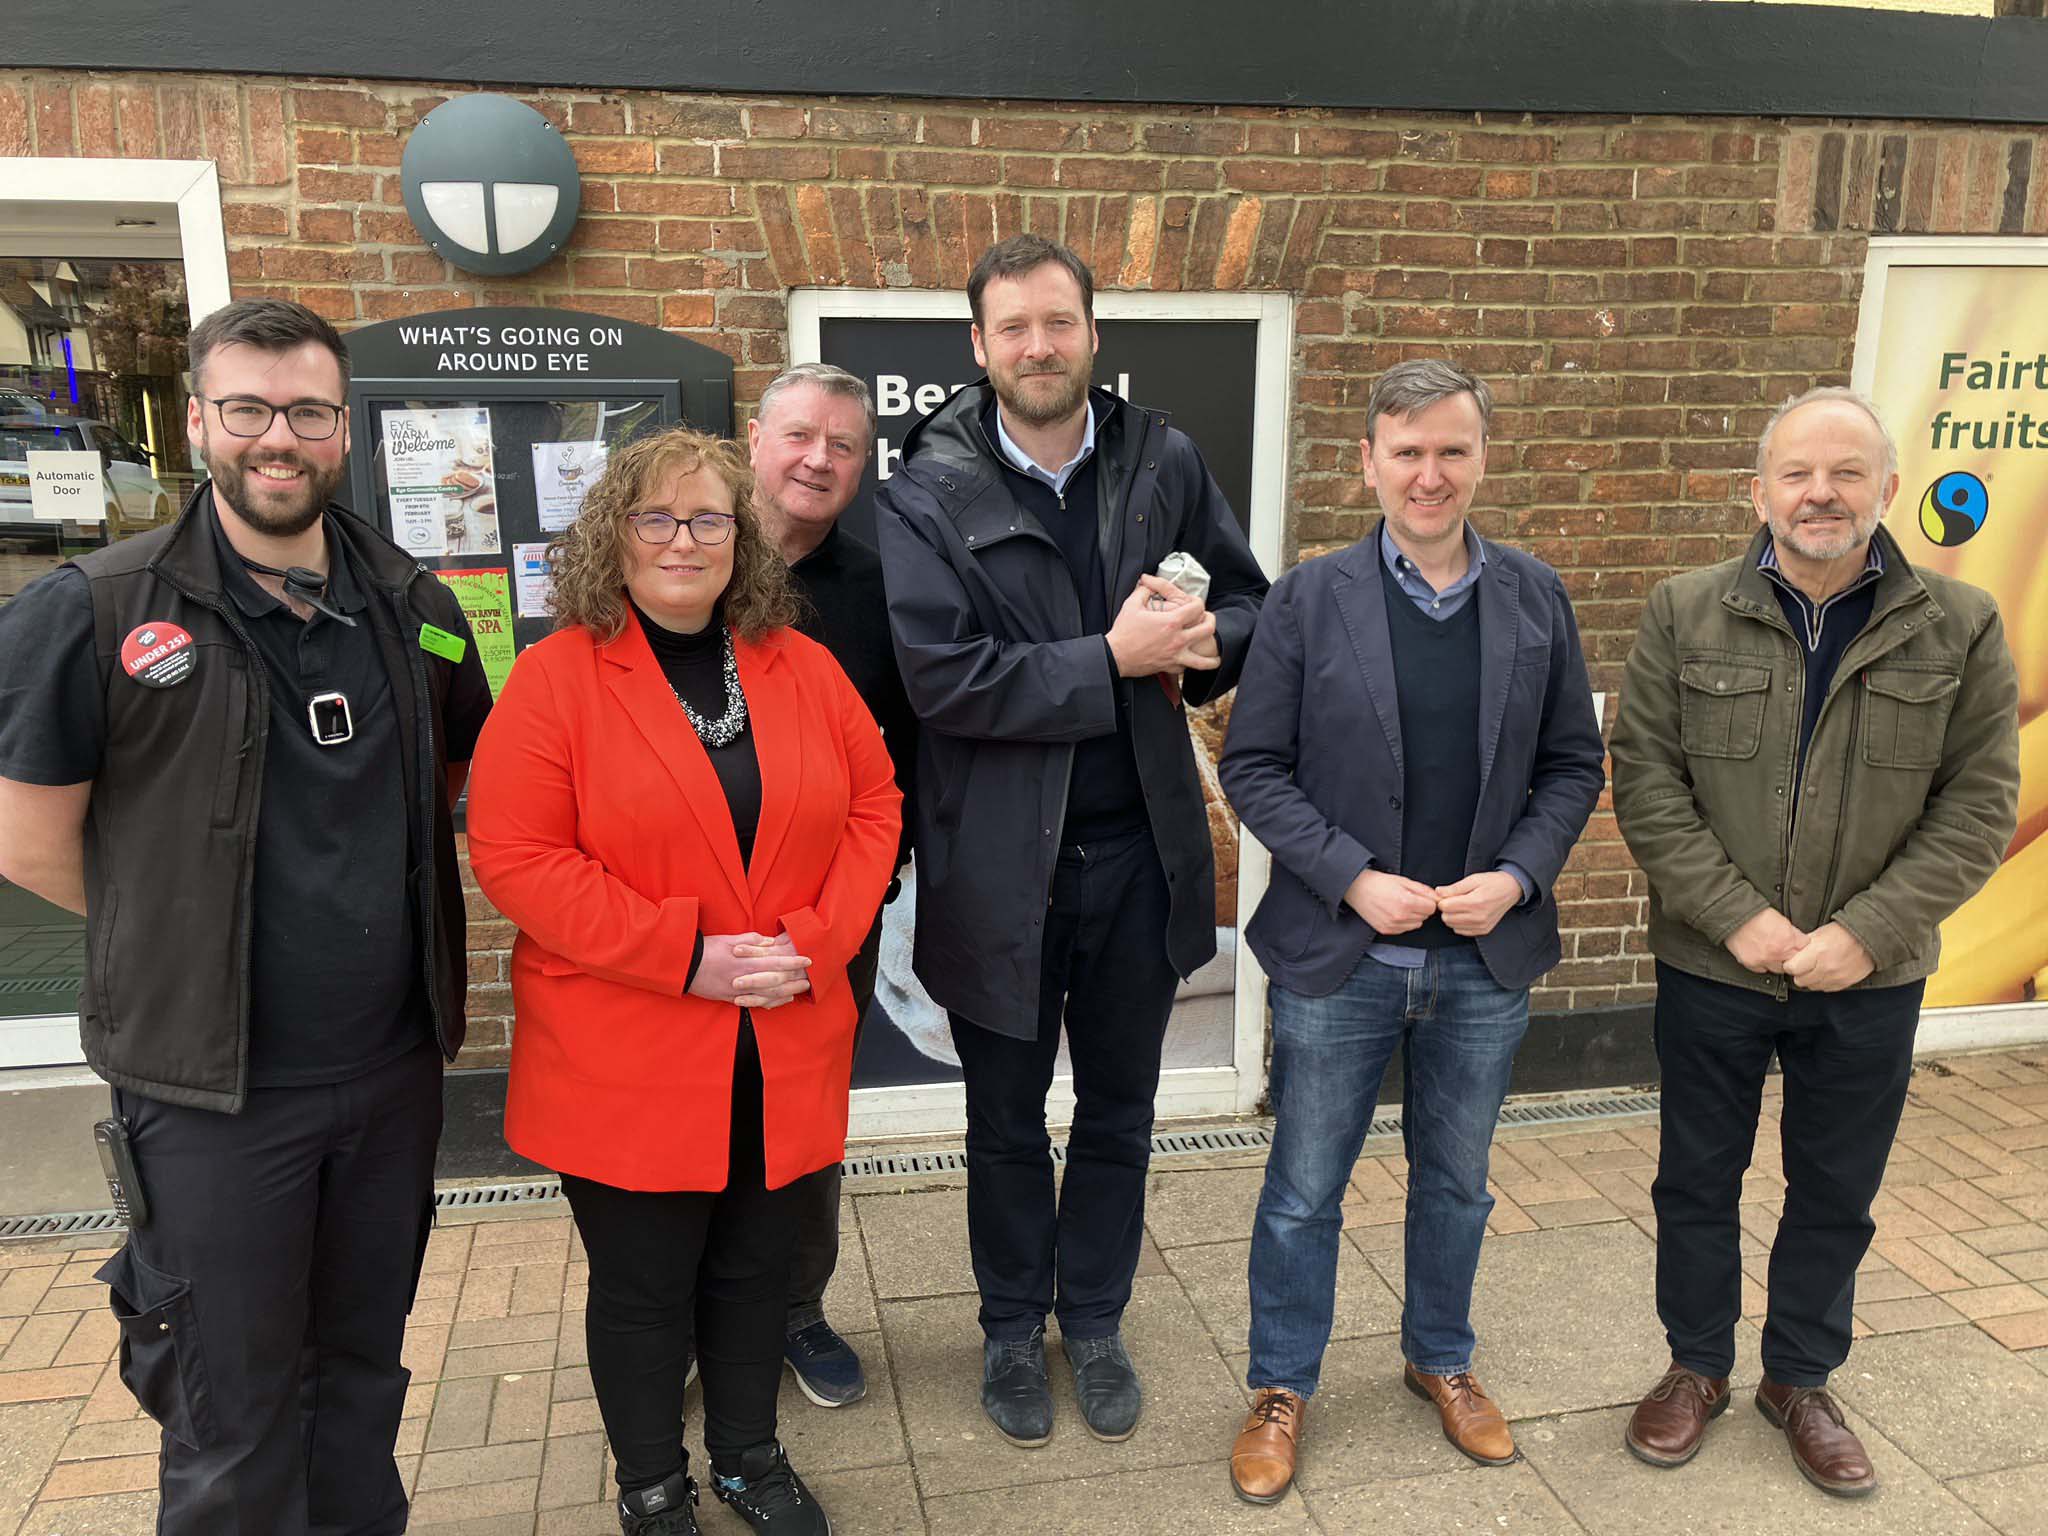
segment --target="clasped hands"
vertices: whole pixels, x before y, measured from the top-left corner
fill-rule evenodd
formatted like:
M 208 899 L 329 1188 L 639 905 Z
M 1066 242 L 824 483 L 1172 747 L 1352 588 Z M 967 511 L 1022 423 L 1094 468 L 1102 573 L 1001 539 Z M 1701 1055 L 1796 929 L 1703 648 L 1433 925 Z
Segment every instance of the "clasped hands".
M 1744 968 L 1763 974 L 1782 974 L 1802 990 L 1834 992 L 1845 989 L 1865 979 L 1874 969 L 1874 961 L 1857 937 L 1839 923 L 1830 922 L 1807 934 L 1774 908 L 1767 907 L 1736 929 L 1725 941 L 1725 947 Z
M 1344 901 L 1376 933 L 1386 938 L 1415 930 L 1433 914 L 1440 914 L 1448 927 L 1461 937 L 1478 937 L 1490 933 L 1505 914 L 1523 899 L 1521 883 L 1506 870 L 1479 871 L 1449 886 L 1435 887 L 1388 872 L 1368 868 L 1359 874 L 1345 892 Z
M 1106 638 L 1120 675 L 1132 678 L 1164 673 L 1176 676 L 1187 670 L 1205 671 L 1220 668 L 1220 649 L 1215 635 L 1216 621 L 1203 602 L 1167 579 L 1143 574 L 1115 616 Z
M 758 1011 L 782 1006 L 811 989 L 807 973 L 811 958 L 797 953 L 793 939 L 786 933 L 773 937 L 752 933 L 705 935 L 702 957 L 686 990 L 689 994 Z

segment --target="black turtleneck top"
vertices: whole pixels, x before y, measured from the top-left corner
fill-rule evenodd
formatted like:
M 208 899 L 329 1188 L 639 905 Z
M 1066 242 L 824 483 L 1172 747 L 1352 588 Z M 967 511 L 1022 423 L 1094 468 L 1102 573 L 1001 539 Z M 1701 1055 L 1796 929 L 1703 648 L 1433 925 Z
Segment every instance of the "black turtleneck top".
M 726 710 L 726 694 L 723 673 L 723 637 L 726 632 L 722 611 L 715 613 L 711 622 L 699 633 L 687 634 L 665 629 L 632 603 L 633 612 L 672 691 L 708 722 L 717 720 Z M 723 788 L 744 865 L 750 863 L 761 807 L 761 781 L 751 721 L 729 746 L 704 748 Z

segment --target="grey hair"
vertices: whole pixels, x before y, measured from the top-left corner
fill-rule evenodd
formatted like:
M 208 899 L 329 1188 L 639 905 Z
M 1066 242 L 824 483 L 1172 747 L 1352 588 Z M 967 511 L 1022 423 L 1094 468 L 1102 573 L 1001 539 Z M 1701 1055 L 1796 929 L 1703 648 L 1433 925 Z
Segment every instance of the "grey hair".
M 1769 443 L 1776 429 L 1786 416 L 1805 405 L 1830 401 L 1846 402 L 1859 408 L 1878 429 L 1884 446 L 1884 477 L 1887 481 L 1898 472 L 1899 457 L 1896 443 L 1873 402 L 1863 394 L 1845 387 L 1824 385 L 1786 399 L 1772 414 L 1759 437 L 1755 472 L 1759 480 L 1764 476 Z
M 792 365 L 779 374 L 764 388 L 757 407 L 756 418 L 765 417 L 778 397 L 787 390 L 806 384 L 815 385 L 826 393 L 856 400 L 862 407 L 867 418 L 869 438 L 873 437 L 877 424 L 876 410 L 869 386 L 862 378 L 834 365 L 821 362 L 805 362 Z
M 1373 442 L 1378 418 L 1384 413 L 1405 417 L 1459 394 L 1470 394 L 1479 408 L 1483 440 L 1489 433 L 1493 404 L 1491 391 L 1482 379 L 1445 359 L 1415 359 L 1396 364 L 1377 380 L 1367 402 L 1365 435 L 1368 443 Z

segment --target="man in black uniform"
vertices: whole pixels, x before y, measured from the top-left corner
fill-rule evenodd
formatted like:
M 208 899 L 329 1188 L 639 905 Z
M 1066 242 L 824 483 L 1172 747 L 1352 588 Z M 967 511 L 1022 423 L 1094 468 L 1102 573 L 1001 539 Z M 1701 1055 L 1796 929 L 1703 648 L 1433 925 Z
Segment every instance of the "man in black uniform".
M 1096 345 L 1090 271 L 1070 249 L 1022 234 L 984 252 L 969 279 L 973 347 L 989 378 L 959 391 L 910 432 L 901 469 L 878 492 L 878 533 L 896 652 L 922 728 L 916 830 L 920 906 L 914 970 L 949 1017 L 966 1087 L 969 1233 L 985 1338 L 982 1404 L 1000 1432 L 1017 1445 L 1043 1445 L 1053 1429 L 1044 1353 L 1044 1318 L 1056 1314 L 1086 1427 L 1110 1441 L 1133 1433 L 1143 1394 L 1119 1332 L 1140 1249 L 1149 1143 L 1165 1033 L 1178 983 L 1216 953 L 1212 842 L 1184 711 L 1234 687 L 1267 585 L 1231 510 L 1192 442 L 1157 413 L 1089 386 Z M 1063 1025 L 1072 1057 L 1076 1103 L 1063 1182 L 1056 1200 L 1044 1111 Z M 1207 604 L 1156 574 L 1168 554 L 1190 555 L 1212 579 Z
M 149 1211 L 101 1273 L 122 1328 L 121 1376 L 162 1428 L 160 1533 L 400 1533 L 409 1510 L 392 1454 L 408 1379 L 399 1352 L 430 1225 L 442 1062 L 464 1037 L 465 921 L 450 811 L 491 698 L 465 621 L 449 590 L 364 523 L 328 503 L 347 465 L 346 352 L 334 328 L 300 305 L 265 299 L 228 305 L 192 330 L 188 435 L 209 473 L 175 524 L 82 556 L 23 590 L 0 619 L 0 874 L 87 918 L 88 968 L 79 1012 L 86 1059 L 111 1085 Z
M 881 566 L 874 550 L 837 524 L 856 493 L 874 437 L 874 413 L 869 388 L 858 376 L 824 363 L 802 363 L 785 370 L 767 386 L 748 429 L 750 456 L 757 479 L 757 507 L 766 533 L 781 551 L 811 609 L 796 627 L 833 653 L 883 731 L 906 807 L 914 803 L 917 728 L 892 651 Z M 803 1393 L 827 1409 L 856 1401 L 867 1389 L 859 1356 L 824 1317 L 823 1296 L 839 1256 L 840 1169 L 834 1165 L 807 1179 L 791 1286 L 785 1357 Z M 875 991 L 882 918 L 880 912 L 848 972 L 859 1017 L 863 1017 Z M 897 869 L 908 859 L 912 840 L 907 812 Z

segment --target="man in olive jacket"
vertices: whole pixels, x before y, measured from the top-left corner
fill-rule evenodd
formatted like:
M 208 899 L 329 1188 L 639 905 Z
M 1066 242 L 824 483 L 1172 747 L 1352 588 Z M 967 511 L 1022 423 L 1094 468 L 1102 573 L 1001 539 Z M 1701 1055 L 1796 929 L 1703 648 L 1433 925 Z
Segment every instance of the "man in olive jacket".
M 1905 1100 L 1922 993 L 1939 957 L 1938 925 L 1988 879 L 2015 831 L 2018 787 L 2017 681 L 1994 600 L 1976 587 L 1911 565 L 1879 520 L 1898 488 L 1896 450 L 1870 403 L 1844 389 L 1818 389 L 1787 403 L 1764 429 L 1752 494 L 1762 529 L 1741 558 L 1667 580 L 1652 593 L 1628 665 L 1612 747 L 1614 803 L 1622 834 L 1649 881 L 1649 942 L 1657 961 L 1656 1041 L 1663 1075 L 1661 1161 L 1652 1193 L 1658 1222 L 1658 1305 L 1672 1351 L 1672 1365 L 1633 1414 L 1624 1442 L 1644 1462 L 1675 1467 L 1694 1456 L 1709 1420 L 1727 1406 L 1740 1294 L 1738 1195 L 1755 1137 L 1763 1079 L 1774 1052 L 1783 1070 L 1784 1209 L 1771 1255 L 1758 1408 L 1786 1433 L 1796 1467 L 1825 1492 L 1852 1497 L 1876 1487 L 1869 1459 L 1824 1387 L 1849 1352 L 1855 1271 L 1875 1231 L 1870 1213 Z

